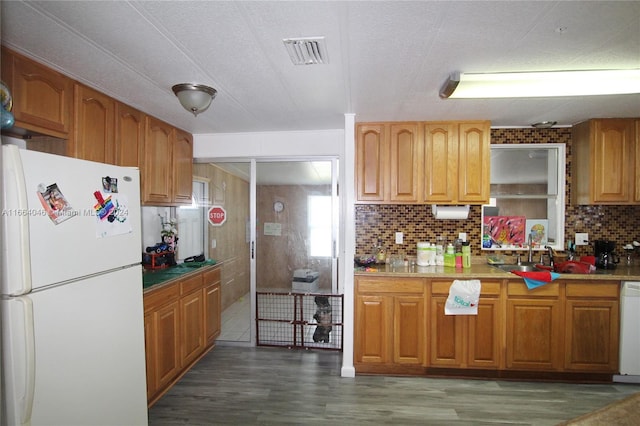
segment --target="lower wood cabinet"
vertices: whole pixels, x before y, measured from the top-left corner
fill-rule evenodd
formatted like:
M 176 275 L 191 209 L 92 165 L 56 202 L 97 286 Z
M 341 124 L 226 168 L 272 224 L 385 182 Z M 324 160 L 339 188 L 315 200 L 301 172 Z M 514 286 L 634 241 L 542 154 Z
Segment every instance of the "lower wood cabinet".
M 564 336 L 563 311 L 563 305 L 560 299 L 560 283 L 550 283 L 532 290 L 528 289 L 522 280 L 508 282 L 507 286 L 506 341 L 506 367 L 510 369 L 535 370 L 559 370 L 562 366 L 562 340 Z
M 404 278 L 358 278 L 356 282 L 356 327 L 354 351 L 356 363 L 375 364 L 422 365 L 424 361 L 425 315 L 424 281 L 420 279 Z
M 144 293 L 146 362 L 147 378 L 147 395 L 149 407 L 156 401 L 214 345 L 215 339 L 220 333 L 221 316 L 220 303 L 220 267 L 214 267 L 161 286 Z
M 619 330 L 620 324 L 619 299 L 620 283 L 603 283 L 596 285 L 586 283 L 566 283 L 566 305 L 565 320 L 564 369 L 571 371 L 592 371 L 617 373 L 619 362 Z
M 502 333 L 501 308 L 500 294 L 501 282 L 485 280 L 482 283 L 478 315 L 445 315 L 445 306 L 452 280 L 432 280 L 430 285 L 429 324 L 429 365 L 435 367 L 490 368 L 495 369 L 500 367 L 501 359 L 501 342 L 500 337 Z
M 564 379 L 588 380 L 596 376 L 603 380 L 619 371 L 619 303 L 620 281 L 597 281 L 559 280 L 531 290 L 521 280 L 483 279 L 477 315 L 445 315 L 444 308 L 453 279 L 376 276 L 355 276 L 355 290 L 354 365 L 357 372 L 423 374 L 450 369 L 460 376 L 467 370 L 474 376 L 486 374 L 492 377 L 532 377 L 544 373 L 546 378 L 553 378 L 556 374 Z

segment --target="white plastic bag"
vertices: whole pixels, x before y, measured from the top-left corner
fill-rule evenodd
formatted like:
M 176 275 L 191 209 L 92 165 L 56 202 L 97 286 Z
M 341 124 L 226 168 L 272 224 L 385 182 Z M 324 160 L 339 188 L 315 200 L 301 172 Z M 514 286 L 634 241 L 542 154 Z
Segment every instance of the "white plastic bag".
M 445 304 L 445 315 L 477 315 L 481 286 L 480 280 L 468 280 L 464 281 L 455 279 L 450 287 L 449 295 Z

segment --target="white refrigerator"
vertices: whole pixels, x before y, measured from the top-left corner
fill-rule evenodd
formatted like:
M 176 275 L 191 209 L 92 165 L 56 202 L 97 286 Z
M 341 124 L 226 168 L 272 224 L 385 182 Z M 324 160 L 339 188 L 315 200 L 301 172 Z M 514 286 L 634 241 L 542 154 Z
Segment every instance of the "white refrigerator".
M 2 323 L 3 420 L 9 425 L 148 425 L 147 411 L 141 255 L 140 182 L 138 169 L 121 167 L 19 149 L 11 145 L 2 145 L 2 276 L 1 299 Z

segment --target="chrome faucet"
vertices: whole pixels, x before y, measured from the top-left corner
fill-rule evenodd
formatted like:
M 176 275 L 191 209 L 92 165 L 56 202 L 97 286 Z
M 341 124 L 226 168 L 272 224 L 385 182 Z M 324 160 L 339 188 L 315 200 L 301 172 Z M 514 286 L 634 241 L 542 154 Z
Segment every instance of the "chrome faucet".
M 544 248 L 548 250 L 550 262 L 550 266 L 553 268 L 554 267 L 553 248 L 547 245 L 548 246 L 544 246 L 546 247 Z
M 533 235 L 531 232 L 528 236 L 528 261 L 529 263 L 533 263 Z

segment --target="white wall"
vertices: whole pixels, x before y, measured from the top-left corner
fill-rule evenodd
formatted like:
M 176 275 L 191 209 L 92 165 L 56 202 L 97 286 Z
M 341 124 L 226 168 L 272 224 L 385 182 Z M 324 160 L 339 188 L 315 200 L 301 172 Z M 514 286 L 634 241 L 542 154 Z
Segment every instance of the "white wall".
M 194 159 L 253 158 L 268 158 L 322 156 L 343 156 L 344 129 L 334 129 L 332 130 L 276 132 L 205 134 L 194 135 Z

